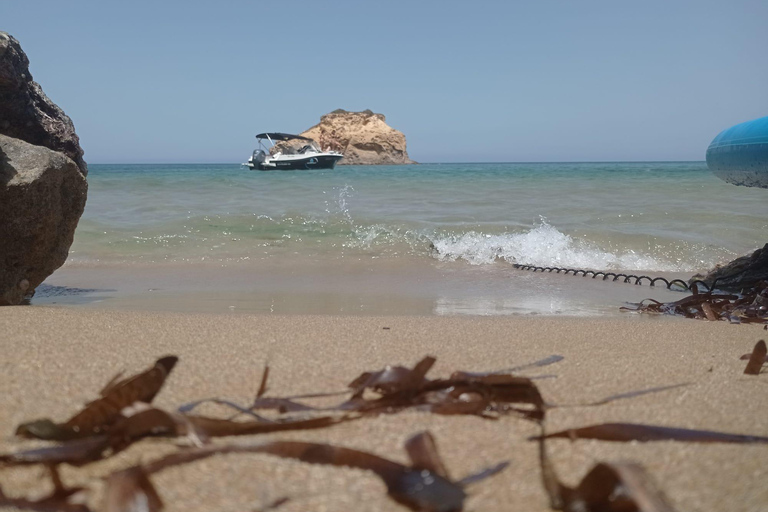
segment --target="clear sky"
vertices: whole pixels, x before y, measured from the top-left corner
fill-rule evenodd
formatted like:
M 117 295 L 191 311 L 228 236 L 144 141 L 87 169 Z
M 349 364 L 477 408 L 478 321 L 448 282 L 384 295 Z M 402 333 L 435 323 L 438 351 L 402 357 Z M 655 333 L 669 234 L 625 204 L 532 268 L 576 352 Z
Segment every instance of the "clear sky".
M 17 38 L 30 59 L 32 76 L 73 120 L 89 163 L 158 162 L 244 162 L 255 146 L 254 134 L 264 131 L 300 132 L 317 123 L 321 115 L 338 108 L 385 113 L 389 125 L 406 133 L 410 157 L 421 162 L 514 161 L 703 160 L 707 145 L 720 131 L 736 123 L 768 115 L 768 0 L 520 1 L 256 1 L 75 1 L 1 0 L 0 28 Z

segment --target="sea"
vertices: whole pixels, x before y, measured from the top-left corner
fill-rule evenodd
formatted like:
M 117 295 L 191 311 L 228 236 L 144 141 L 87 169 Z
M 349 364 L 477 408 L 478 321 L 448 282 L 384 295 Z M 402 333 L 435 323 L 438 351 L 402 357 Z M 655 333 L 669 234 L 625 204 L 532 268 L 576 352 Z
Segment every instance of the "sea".
M 332 170 L 254 172 L 238 164 L 175 164 L 89 165 L 87 206 L 76 231 L 68 262 L 42 285 L 31 303 L 72 307 L 123 308 L 201 312 L 400 315 L 615 315 L 622 306 L 648 298 L 665 301 L 681 299 L 680 292 L 569 274 L 520 270 L 516 265 L 598 270 L 685 279 L 761 247 L 768 241 L 768 190 L 732 186 L 716 178 L 702 162 L 592 163 L 456 163 L 391 166 L 340 166 Z

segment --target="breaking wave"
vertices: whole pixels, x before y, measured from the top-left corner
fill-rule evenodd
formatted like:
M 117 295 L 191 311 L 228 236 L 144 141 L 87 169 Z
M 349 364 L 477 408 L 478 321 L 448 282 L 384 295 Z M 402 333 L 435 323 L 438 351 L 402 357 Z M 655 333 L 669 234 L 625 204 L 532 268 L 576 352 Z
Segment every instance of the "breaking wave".
M 453 261 L 462 260 L 474 265 L 483 265 L 501 261 L 505 262 L 548 267 L 666 271 L 672 272 L 693 270 L 691 262 L 671 261 L 662 255 L 654 256 L 629 249 L 609 251 L 601 248 L 596 244 L 587 240 L 575 238 L 560 231 L 543 220 L 540 224 L 525 232 L 515 233 L 489 234 L 474 232 L 439 237 L 435 237 L 432 241 L 434 257 L 442 261 Z

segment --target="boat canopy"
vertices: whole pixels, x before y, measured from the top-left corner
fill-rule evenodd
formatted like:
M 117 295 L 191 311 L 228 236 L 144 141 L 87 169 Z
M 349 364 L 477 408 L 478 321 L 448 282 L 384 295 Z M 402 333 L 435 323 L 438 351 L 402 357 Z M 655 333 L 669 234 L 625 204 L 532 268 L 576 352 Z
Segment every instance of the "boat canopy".
M 312 141 L 312 139 L 299 135 L 295 135 L 283 133 L 276 132 L 274 133 L 271 132 L 258 134 L 256 136 L 257 139 L 270 139 L 273 141 L 286 141 L 296 139 L 303 140 Z

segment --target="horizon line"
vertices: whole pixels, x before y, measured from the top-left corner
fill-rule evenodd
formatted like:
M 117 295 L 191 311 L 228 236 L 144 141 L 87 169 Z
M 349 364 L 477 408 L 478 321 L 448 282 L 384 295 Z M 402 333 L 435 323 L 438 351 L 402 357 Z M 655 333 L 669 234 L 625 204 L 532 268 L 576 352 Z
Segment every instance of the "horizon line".
M 563 164 L 586 163 L 706 163 L 706 160 L 580 160 L 565 160 L 561 161 L 463 161 L 441 162 L 416 162 L 412 164 L 342 164 L 338 166 L 342 167 L 365 166 L 365 167 L 388 166 L 394 166 L 464 164 Z M 86 162 L 87 165 L 236 165 L 241 166 L 245 163 L 227 162 L 92 162 L 90 163 Z

